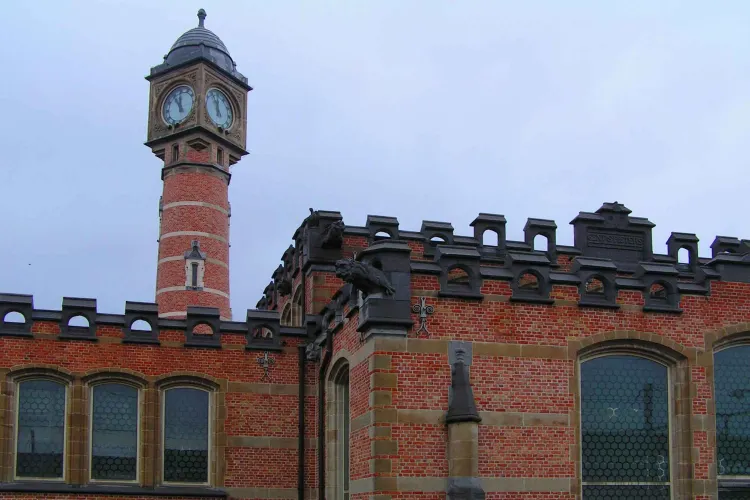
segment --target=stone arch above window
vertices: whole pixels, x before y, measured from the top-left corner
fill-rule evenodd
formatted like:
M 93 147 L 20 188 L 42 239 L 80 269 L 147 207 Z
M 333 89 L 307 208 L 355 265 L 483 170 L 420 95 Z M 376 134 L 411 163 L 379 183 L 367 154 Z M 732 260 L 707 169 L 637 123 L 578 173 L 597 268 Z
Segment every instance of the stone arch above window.
M 125 369 L 121 370 L 106 369 L 93 370 L 86 373 L 81 379 L 82 383 L 90 386 L 102 383 L 119 383 L 128 384 L 141 389 L 145 389 L 149 385 L 145 376 L 137 372 Z
M 17 382 L 31 378 L 48 378 L 66 384 L 71 384 L 75 378 L 72 372 L 56 366 L 34 365 L 13 368 L 8 372 L 7 376 L 10 381 Z
M 162 390 L 175 386 L 194 386 L 206 389 L 207 390 L 218 390 L 221 386 L 220 381 L 202 373 L 201 375 L 190 373 L 172 373 L 159 378 L 154 382 L 157 389 Z

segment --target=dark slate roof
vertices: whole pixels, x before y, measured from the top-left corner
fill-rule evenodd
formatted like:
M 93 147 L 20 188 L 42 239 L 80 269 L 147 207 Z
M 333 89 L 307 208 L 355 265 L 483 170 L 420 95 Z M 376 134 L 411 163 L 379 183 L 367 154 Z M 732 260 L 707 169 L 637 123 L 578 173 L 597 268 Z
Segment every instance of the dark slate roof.
M 200 50 L 201 45 L 205 46 L 208 50 L 209 58 L 220 67 L 230 72 L 234 70 L 235 66 L 227 48 L 218 36 L 211 31 L 205 28 L 204 23 L 206 15 L 204 10 L 200 9 L 198 13 L 199 23 L 198 27 L 192 28 L 180 36 L 171 48 L 165 60 L 167 64 L 174 66 L 193 58 Z
M 218 36 L 204 26 L 206 11 L 201 8 L 198 12 L 199 22 L 198 26 L 187 31 L 181 35 L 171 47 L 162 64 L 152 68 L 151 74 L 154 75 L 195 60 L 202 59 L 207 60 L 246 84 L 248 80 L 236 70 L 236 66 L 226 46 Z

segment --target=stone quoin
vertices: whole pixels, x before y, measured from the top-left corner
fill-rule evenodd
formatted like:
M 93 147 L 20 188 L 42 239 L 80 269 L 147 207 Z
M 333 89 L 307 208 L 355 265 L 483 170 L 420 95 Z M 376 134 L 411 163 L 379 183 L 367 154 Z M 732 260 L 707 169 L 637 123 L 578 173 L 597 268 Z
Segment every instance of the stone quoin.
M 96 299 L 63 297 L 60 310 L 36 309 L 31 295 L 0 293 L 0 499 L 223 498 L 248 499 L 532 499 L 750 499 L 750 241 L 720 235 L 713 241 L 711 258 L 699 257 L 695 234 L 672 232 L 661 254 L 651 241 L 654 224 L 615 201 L 574 217 L 572 246 L 557 244 L 557 223 L 544 219 L 528 219 L 522 241 L 507 241 L 504 215 L 482 213 L 471 223 L 472 235 L 455 235 L 452 223 L 425 220 L 418 232 L 400 227 L 397 218 L 369 215 L 364 225 L 346 224 L 340 212 L 315 210 L 301 220 L 257 304 L 239 320 L 229 309 L 230 168 L 246 154 L 246 100 L 250 87 L 220 38 L 206 28 L 206 12 L 200 9 L 198 26 L 181 35 L 160 64 L 151 69 L 147 146 L 164 162 L 155 303 L 125 302 L 125 314 L 98 312 Z

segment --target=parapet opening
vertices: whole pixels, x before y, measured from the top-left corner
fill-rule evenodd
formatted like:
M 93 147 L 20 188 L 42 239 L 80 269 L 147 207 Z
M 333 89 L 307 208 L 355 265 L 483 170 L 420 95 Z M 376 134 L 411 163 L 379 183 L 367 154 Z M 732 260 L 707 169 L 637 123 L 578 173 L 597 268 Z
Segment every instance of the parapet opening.
M 446 242 L 446 239 L 443 237 L 438 235 L 434 235 L 430 240 L 431 242 L 435 244 L 444 243 Z
M 535 236 L 533 243 L 533 250 L 547 252 L 549 248 L 548 238 L 541 234 Z
M 678 264 L 689 264 L 690 262 L 690 250 L 686 247 L 682 247 L 678 250 L 677 259 Z
M 17 311 L 9 311 L 4 317 L 3 321 L 6 323 L 26 323 L 26 319 L 24 315 Z
M 384 231 L 378 231 L 375 235 L 375 239 L 384 239 L 391 238 L 391 236 L 388 232 Z
M 151 324 L 142 319 L 136 319 L 130 326 L 130 331 L 138 331 L 151 332 L 152 330 Z
M 658 300 L 666 300 L 668 297 L 668 291 L 666 286 L 662 283 L 656 282 L 651 285 L 649 292 L 650 298 Z
M 76 315 L 69 319 L 68 326 L 88 328 L 90 325 L 88 319 L 84 316 L 80 315 Z
M 252 337 L 256 339 L 273 339 L 274 335 L 272 330 L 265 326 L 259 326 L 254 328 L 252 332 Z
M 496 230 L 487 229 L 483 232 L 482 237 L 482 246 L 492 246 L 496 247 L 499 246 L 499 236 Z
M 538 277 L 534 274 L 530 272 L 525 272 L 519 277 L 518 281 L 518 285 L 519 289 L 529 291 L 539 291 L 539 281 Z
M 213 329 L 210 324 L 204 323 L 198 323 L 193 330 L 194 335 L 195 334 L 202 335 L 213 335 L 214 333 Z
M 448 270 L 448 285 L 456 286 L 461 287 L 470 288 L 470 277 L 467 271 L 460 267 L 456 266 Z
M 598 295 L 604 295 L 605 291 L 605 287 L 604 282 L 600 279 L 596 277 L 590 277 L 586 282 L 585 287 L 585 291 L 587 294 Z

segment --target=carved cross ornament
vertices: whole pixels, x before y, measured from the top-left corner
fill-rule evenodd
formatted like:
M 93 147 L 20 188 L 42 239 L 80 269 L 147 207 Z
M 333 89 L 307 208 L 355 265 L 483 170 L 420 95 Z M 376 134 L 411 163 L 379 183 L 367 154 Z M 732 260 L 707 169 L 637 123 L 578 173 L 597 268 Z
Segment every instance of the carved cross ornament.
M 423 331 L 425 337 L 429 337 L 430 333 L 427 327 L 427 321 L 428 315 L 434 314 L 434 306 L 426 304 L 426 297 L 419 297 L 419 303 L 413 305 L 412 310 L 414 313 L 419 314 L 420 321 L 420 325 L 417 331 L 415 332 L 418 337 Z
M 261 368 L 263 369 L 264 373 L 262 380 L 270 380 L 269 371 L 270 367 L 275 363 L 275 359 L 270 357 L 269 356 L 266 350 L 261 357 L 257 358 L 257 361 Z

